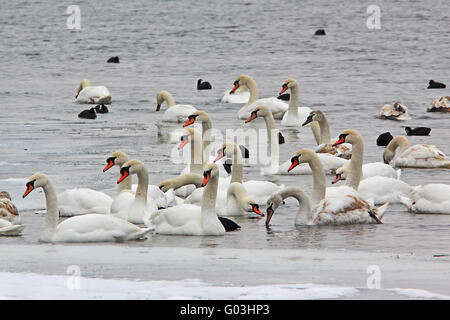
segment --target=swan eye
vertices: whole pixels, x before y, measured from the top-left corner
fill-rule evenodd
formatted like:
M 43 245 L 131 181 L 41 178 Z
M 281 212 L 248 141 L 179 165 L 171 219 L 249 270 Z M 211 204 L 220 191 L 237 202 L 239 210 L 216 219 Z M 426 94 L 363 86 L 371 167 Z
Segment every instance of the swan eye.
M 27 182 L 26 185 L 27 188 L 31 186 L 32 187 L 34 188 L 34 184 L 36 180 L 35 178 L 34 180 Z
M 129 175 L 129 172 L 130 166 L 126 166 L 128 167 L 122 167 L 120 171 L 120 173 L 123 175 L 126 171 Z
M 282 87 L 283 89 L 287 89 L 288 87 L 288 85 L 287 84 L 283 84 Z
M 106 161 L 107 163 L 111 162 L 114 163 L 117 157 L 109 157 Z
M 211 176 L 211 171 L 213 170 L 207 170 L 209 171 L 204 171 L 203 176 L 205 178 L 207 178 L 208 175 Z
M 300 158 L 301 154 L 298 155 L 291 158 L 291 163 L 294 163 L 295 161 L 299 161 L 299 156 Z
M 239 85 L 239 80 L 236 80 L 233 84 L 234 86 Z

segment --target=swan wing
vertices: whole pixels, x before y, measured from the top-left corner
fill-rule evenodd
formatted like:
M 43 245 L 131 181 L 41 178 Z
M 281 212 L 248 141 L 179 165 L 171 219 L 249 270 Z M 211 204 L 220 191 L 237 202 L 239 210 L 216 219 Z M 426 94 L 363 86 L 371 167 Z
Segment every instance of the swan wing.
M 81 215 L 91 213 L 108 214 L 114 199 L 102 192 L 86 188 L 77 188 L 75 189 L 69 189 L 57 195 L 59 211 L 60 211 L 60 216 L 70 216 Z

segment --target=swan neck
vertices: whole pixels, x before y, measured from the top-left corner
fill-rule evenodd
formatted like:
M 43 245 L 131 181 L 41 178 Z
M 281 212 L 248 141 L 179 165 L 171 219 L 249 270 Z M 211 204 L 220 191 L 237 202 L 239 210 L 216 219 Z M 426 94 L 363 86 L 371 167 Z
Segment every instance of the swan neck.
M 324 115 L 318 122 L 318 123 L 320 127 L 320 138 L 321 144 L 326 144 L 330 143 L 331 138 L 330 135 L 330 127 L 327 119 Z
M 288 113 L 290 117 L 299 115 L 298 114 L 298 109 L 299 105 L 298 101 L 299 97 L 298 86 L 295 86 L 290 88 L 290 99 L 288 107 Z
M 206 225 L 212 218 L 217 219 L 217 215 L 215 209 L 216 201 L 218 186 L 218 173 L 217 175 L 211 176 L 210 180 L 205 187 L 202 198 L 201 204 L 201 208 L 202 222 Z
M 295 224 L 308 224 L 308 222 L 312 222 L 314 218 L 312 213 L 311 206 L 311 202 L 309 197 L 304 191 L 297 187 L 289 187 L 282 190 L 280 194 L 283 200 L 287 198 L 291 197 L 295 198 L 298 202 L 299 208 L 296 214 Z
M 321 162 L 317 155 L 314 154 L 310 161 L 309 160 L 309 165 L 311 169 L 313 177 L 313 185 L 312 200 L 314 204 L 316 204 L 325 198 L 326 194 L 326 179 L 322 163 Z
M 167 93 L 164 98 L 165 98 L 166 104 L 167 102 L 167 107 L 169 108 L 175 105 L 175 101 L 172 95 L 168 93 Z
M 144 202 L 146 205 L 147 201 L 148 181 L 149 181 L 147 168 L 143 167 L 137 172 L 138 182 L 138 184 L 135 195 L 135 202 L 138 201 Z
M 232 161 L 233 166 L 232 167 L 232 172 L 231 181 L 230 183 L 236 182 L 241 183 L 243 182 L 243 163 L 242 154 L 240 149 L 235 143 L 234 147 Z
M 191 136 L 190 155 L 191 159 L 190 160 L 190 173 L 202 174 L 203 172 L 203 151 L 202 140 L 199 134 L 198 138 L 194 138 L 194 135 Z
M 362 174 L 363 157 L 364 151 L 364 145 L 362 139 L 358 138 L 358 140 L 356 143 L 352 143 L 352 156 L 350 160 L 349 167 L 349 173 L 346 181 L 346 185 L 356 190 L 358 190 Z
M 268 146 L 270 154 L 271 163 L 270 164 L 273 169 L 275 169 L 279 164 L 279 152 L 278 135 L 278 131 L 276 127 L 275 126 L 275 122 L 273 116 L 271 112 L 268 113 L 268 114 L 264 116 L 264 119 L 266 124 L 267 134 Z
M 212 123 L 211 125 L 211 120 L 206 120 L 208 121 L 202 121 L 202 132 L 203 152 L 203 156 L 202 158 L 203 166 L 209 162 L 210 154 L 211 133 Z
M 252 103 L 257 100 L 258 100 L 259 96 L 259 91 L 256 82 L 252 79 L 248 79 L 246 85 L 250 92 L 250 95 L 249 100 L 247 104 L 248 105 Z
M 310 124 L 312 132 L 314 136 L 316 142 L 319 146 L 321 143 L 321 137 L 320 126 L 318 122 L 316 121 L 312 121 Z
M 56 231 L 57 226 L 59 221 L 59 211 L 58 207 L 57 196 L 52 183 L 48 180 L 47 184 L 42 187 L 43 188 L 46 200 L 46 205 L 47 211 L 45 216 L 45 220 L 43 228 L 41 230 L 40 239 L 46 241 L 51 241 L 51 238 Z

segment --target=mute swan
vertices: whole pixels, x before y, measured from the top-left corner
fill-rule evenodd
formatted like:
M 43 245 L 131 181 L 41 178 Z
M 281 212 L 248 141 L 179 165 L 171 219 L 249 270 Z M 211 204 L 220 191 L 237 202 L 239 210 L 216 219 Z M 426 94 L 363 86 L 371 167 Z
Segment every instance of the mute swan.
M 344 145 L 343 144 L 336 146 L 331 146 L 330 129 L 329 124 L 327 119 L 324 113 L 319 110 L 314 110 L 316 111 L 311 111 L 304 123 L 301 125 L 303 126 L 317 122 L 319 126 L 320 130 L 320 142 L 318 146 L 315 150 L 316 153 L 326 153 L 347 159 L 351 159 L 351 145 L 348 144 Z M 312 128 L 314 132 L 314 127 L 312 127 Z
M 223 225 L 220 221 L 216 213 L 216 200 L 219 176 L 219 170 L 216 164 L 207 164 L 204 169 L 202 185 L 205 189 L 202 199 L 201 207 L 190 204 L 185 204 L 157 211 L 150 219 L 150 224 L 154 226 L 155 232 L 159 234 L 180 235 L 202 235 L 200 236 L 211 235 L 217 236 L 225 234 L 225 229 Z
M 376 144 L 379 146 L 387 146 L 389 143 L 393 138 L 393 137 L 390 132 L 386 132 L 379 135 L 376 141 Z
M 387 146 L 383 154 L 384 163 L 388 164 L 392 161 L 395 167 L 429 168 L 445 168 L 450 169 L 450 161 L 445 154 L 433 145 L 421 144 L 410 146 L 408 139 L 403 136 L 396 136 Z M 399 147 L 400 151 L 396 152 Z
M 444 96 L 439 99 L 433 99 L 429 104 L 428 109 L 427 107 L 427 112 L 450 112 L 450 105 L 449 107 L 450 101 L 450 96 Z
M 90 213 L 103 214 L 109 214 L 113 198 L 105 194 L 105 193 L 87 188 L 77 188 L 65 190 L 57 195 L 59 207 L 59 215 L 62 217 L 69 217 L 77 215 L 81 215 Z
M 407 207 L 409 212 L 413 213 L 434 214 L 450 214 L 450 201 L 449 197 L 450 191 L 450 185 L 444 184 L 428 184 L 426 185 L 414 187 L 414 190 L 408 195 L 400 198 L 401 202 Z
M 291 170 L 301 163 L 308 163 L 313 173 L 313 184 L 312 201 L 298 188 L 292 187 L 283 189 L 268 199 L 267 204 L 268 205 L 267 212 L 266 225 L 268 225 L 274 212 L 282 202 L 284 198 L 291 196 L 295 197 L 299 200 L 300 208 L 295 221 L 295 225 L 332 225 L 349 224 L 372 223 L 380 223 L 388 204 L 376 208 L 367 201 L 358 196 L 357 192 L 352 188 L 347 186 L 339 187 L 326 188 L 324 171 L 321 163 L 316 153 L 309 149 L 300 149 L 291 159 L 292 164 L 289 170 Z
M 248 103 L 241 108 L 238 112 L 238 118 L 242 120 L 246 119 L 250 116 L 250 112 L 258 105 L 265 105 L 273 114 L 274 118 L 278 119 L 282 119 L 284 115 L 288 108 L 288 105 L 284 102 L 280 100 L 275 97 L 260 99 L 258 99 L 259 95 L 258 88 L 255 81 L 249 76 L 245 75 L 241 75 L 234 81 L 234 86 L 230 92 L 231 95 L 233 93 L 242 85 L 246 86 L 250 91 L 250 97 Z
M 396 170 L 389 165 L 381 162 L 375 162 L 371 163 L 363 164 L 362 169 L 362 180 L 364 180 L 376 176 L 380 176 L 397 179 L 400 179 L 401 173 L 401 169 Z M 344 165 L 336 170 L 336 177 L 332 183 L 333 184 L 341 180 L 346 180 L 348 172 L 349 162 Z
M 138 224 L 146 223 L 145 217 L 157 211 L 158 207 L 156 203 L 153 199 L 147 197 L 148 185 L 148 171 L 141 161 L 132 159 L 125 162 L 120 170 L 120 177 L 117 183 L 119 184 L 130 175 L 135 174 L 138 176 L 138 185 L 135 193 L 134 194 L 134 199 L 131 203 L 127 198 L 116 198 L 116 199 L 111 207 L 111 214 L 133 223 L 140 223 Z M 123 192 L 132 191 L 130 190 L 124 190 Z
M 429 89 L 433 89 L 446 88 L 446 85 L 443 83 L 437 82 L 433 80 L 431 80 L 430 79 L 429 84 L 427 88 Z
M 368 177 L 364 177 L 364 164 L 363 167 L 363 177 L 358 188 L 358 193 L 365 199 L 372 199 L 375 204 L 382 204 L 387 202 L 392 203 L 397 203 L 401 202 L 400 197 L 408 195 L 413 189 L 412 187 L 395 176 L 372 175 Z M 344 166 L 336 170 L 336 178 L 332 181 L 333 184 L 340 180 L 345 180 L 348 173 L 348 166 Z M 396 171 L 391 167 L 382 163 L 370 163 L 366 165 L 381 165 L 389 167 L 392 171 Z
M 122 204 L 127 201 L 131 204 L 134 200 L 135 193 L 138 185 L 136 184 L 132 184 L 132 180 L 131 176 L 127 176 L 117 187 L 117 193 L 110 206 L 111 207 L 116 207 L 116 202 L 120 201 Z M 155 185 L 148 185 L 147 194 L 148 200 L 152 202 L 156 202 L 158 207 L 167 207 L 170 201 L 165 193 L 161 191 L 159 187 Z M 119 165 L 119 174 L 122 167 L 129 159 L 128 155 L 122 151 L 118 150 L 113 152 L 112 152 L 106 160 L 106 165 L 102 172 L 105 172 L 115 165 Z
M 103 104 L 111 104 L 111 95 L 109 91 L 106 87 L 102 86 L 91 86 L 91 85 L 88 79 L 82 79 L 82 80 L 77 90 L 76 101 L 79 103 Z
M 204 82 L 202 82 L 202 79 L 198 79 L 197 84 L 197 90 L 207 90 L 212 89 L 212 87 L 210 83 L 206 81 Z
M 96 119 L 97 117 L 94 107 L 89 109 L 84 110 L 78 114 L 78 118 L 89 119 Z
M 305 164 L 299 166 L 293 170 L 287 171 L 290 165 L 289 160 L 279 165 L 279 146 L 277 142 L 278 140 L 278 131 L 275 126 L 275 122 L 271 112 L 266 106 L 257 106 L 251 113 L 250 117 L 244 122 L 248 123 L 259 117 L 263 117 L 266 124 L 268 144 L 270 155 L 270 166 L 262 170 L 262 174 L 280 174 L 284 175 L 289 174 L 311 174 L 311 169 Z M 345 164 L 348 160 L 333 156 L 329 154 L 318 154 L 318 155 L 326 173 L 334 173 L 336 169 Z
M 175 178 L 169 179 L 163 181 L 159 184 L 159 188 L 164 192 L 166 192 L 171 189 L 176 190 L 184 186 L 192 184 L 195 185 L 196 188 L 200 188 L 203 180 L 202 176 L 196 173 L 188 173 L 183 175 L 182 175 Z
M 36 188 L 42 187 L 46 198 L 46 207 L 47 207 L 44 225 L 40 232 L 39 241 L 44 242 L 97 242 L 116 241 L 133 240 L 141 238 L 152 229 L 142 229 L 122 219 L 117 218 L 110 215 L 94 214 L 88 214 L 69 218 L 58 224 L 59 219 L 58 212 L 58 204 L 57 197 L 52 184 L 47 175 L 40 173 L 36 173 L 31 176 L 26 184 L 26 190 L 22 197 L 24 198 Z
M 176 122 L 181 123 L 187 116 L 191 114 L 197 110 L 196 108 L 190 105 L 185 105 L 175 104 L 174 98 L 169 92 L 165 91 L 160 91 L 157 95 L 157 104 L 156 111 L 159 111 L 161 106 L 165 101 L 167 105 L 167 109 L 164 114 L 162 120 L 166 122 Z
M 2 191 L 1 193 L 0 191 L 0 219 L 3 219 L 8 221 L 11 222 L 15 219 L 19 217 L 19 214 L 17 208 L 11 200 L 10 194 L 6 191 Z
M 224 103 L 246 104 L 249 102 L 250 97 L 250 93 L 245 85 L 240 85 L 239 88 L 232 93 L 228 90 L 224 92 L 222 99 L 221 97 L 221 102 Z
M 311 109 L 307 107 L 300 107 L 298 102 L 299 96 L 298 82 L 295 79 L 289 78 L 284 81 L 282 85 L 282 89 L 279 94 L 283 94 L 286 90 L 290 89 L 290 98 L 287 112 L 284 113 L 281 123 L 282 126 L 298 127 L 302 125 L 306 120 L 311 111 Z
M 411 119 L 409 115 L 408 108 L 401 103 L 401 102 L 398 101 L 393 104 L 386 104 L 381 108 L 380 113 L 380 117 L 383 119 L 396 120 L 401 121 L 405 120 L 409 120 Z
M 24 228 L 24 226 L 20 225 L 16 225 L 11 223 L 10 221 L 0 218 L 0 236 L 19 236 Z

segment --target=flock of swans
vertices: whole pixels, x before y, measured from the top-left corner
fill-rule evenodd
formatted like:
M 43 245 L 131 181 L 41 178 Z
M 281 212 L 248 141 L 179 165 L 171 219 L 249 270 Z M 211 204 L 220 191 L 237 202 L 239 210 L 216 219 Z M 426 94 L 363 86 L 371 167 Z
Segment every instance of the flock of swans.
M 211 131 L 213 124 L 208 113 L 193 106 L 177 104 L 170 92 L 162 91 L 157 94 L 157 112 L 165 103 L 166 109 L 160 119 L 165 122 L 184 123 L 179 150 L 190 144 L 190 164 L 175 178 L 167 179 L 156 185 L 149 184 L 149 175 L 144 163 L 118 150 L 106 156 L 105 172 L 118 166 L 117 193 L 112 197 L 102 192 L 85 188 L 69 189 L 57 195 L 48 175 L 36 172 L 28 180 L 23 198 L 39 187 L 43 189 L 46 201 L 45 220 L 39 236 L 41 242 L 97 242 L 141 239 L 148 233 L 175 235 L 217 236 L 241 228 L 229 217 L 242 216 L 261 219 L 264 215 L 262 208 L 266 210 L 266 227 L 270 224 L 275 214 L 290 196 L 298 200 L 299 208 L 294 221 L 295 225 L 331 225 L 373 223 L 381 224 L 389 203 L 402 203 L 410 212 L 450 214 L 450 184 L 433 184 L 411 186 L 401 180 L 401 168 L 450 168 L 450 160 L 435 146 L 423 144 L 411 146 L 405 136 L 394 137 L 387 145 L 383 155 L 384 162 L 363 163 L 364 143 L 359 131 L 351 129 L 343 130 L 336 139 L 332 139 L 328 120 L 324 112 L 299 106 L 298 82 L 290 77 L 282 83 L 280 95 L 289 90 L 290 95 L 289 104 L 277 98 L 260 98 L 256 82 L 250 76 L 240 75 L 234 82 L 232 89 L 224 94 L 222 102 L 243 103 L 236 117 L 246 123 L 263 120 L 267 130 L 267 142 L 270 153 L 270 164 L 261 170 L 263 175 L 312 175 L 313 188 L 308 193 L 300 186 L 285 186 L 262 180 L 248 180 L 244 178 L 245 160 L 248 156 L 246 149 L 233 142 L 224 142 L 217 151 L 217 156 L 211 156 Z M 295 127 L 310 126 L 317 144 L 316 150 L 302 148 L 293 154 L 290 160 L 280 163 L 277 119 L 280 126 Z M 13 222 L 19 215 L 7 192 L 0 192 L 0 235 L 20 235 L 24 227 Z M 88 79 L 83 79 L 77 91 L 76 101 L 82 103 L 109 104 L 112 96 L 106 87 L 91 87 Z M 382 107 L 381 116 L 395 120 L 409 119 L 408 109 L 399 102 Z M 343 185 L 326 187 L 327 177 L 331 174 L 335 175 L 332 185 L 344 181 Z M 435 101 L 444 109 L 447 98 Z M 227 162 L 228 167 L 218 163 L 231 159 L 231 165 Z M 134 174 L 137 178 L 137 184 L 131 183 Z M 68 217 L 60 223 L 59 217 Z

